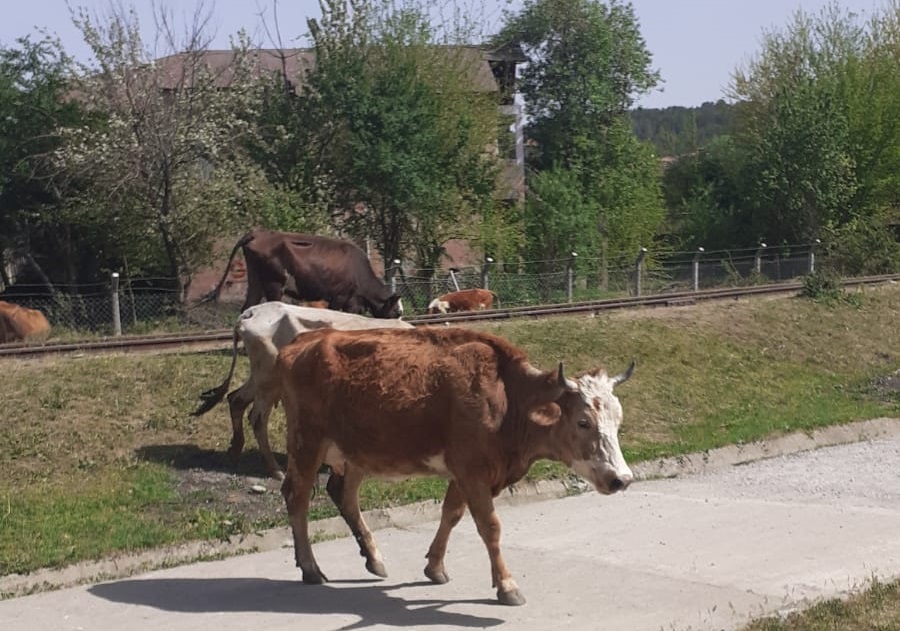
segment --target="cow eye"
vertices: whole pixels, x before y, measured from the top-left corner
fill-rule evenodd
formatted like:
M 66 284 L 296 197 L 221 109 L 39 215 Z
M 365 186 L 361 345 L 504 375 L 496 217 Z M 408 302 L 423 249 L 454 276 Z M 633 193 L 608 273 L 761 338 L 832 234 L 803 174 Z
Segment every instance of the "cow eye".
M 578 427 L 583 428 L 585 429 L 590 428 L 591 424 L 590 423 L 587 419 L 580 419 L 577 424 L 578 424 Z

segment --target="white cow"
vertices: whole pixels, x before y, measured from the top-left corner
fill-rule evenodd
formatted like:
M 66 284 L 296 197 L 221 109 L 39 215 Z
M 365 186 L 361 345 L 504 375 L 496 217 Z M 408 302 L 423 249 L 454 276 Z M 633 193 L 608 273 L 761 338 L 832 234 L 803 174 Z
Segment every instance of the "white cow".
M 246 409 L 252 403 L 249 419 L 269 474 L 279 480 L 284 477 L 272 453 L 268 438 L 268 421 L 272 410 L 278 401 L 278 378 L 273 375 L 277 353 L 298 335 L 315 329 L 330 328 L 345 330 L 384 328 L 414 328 L 410 324 L 397 319 L 378 319 L 325 309 L 296 306 L 277 301 L 251 306 L 241 314 L 234 329 L 233 355 L 230 369 L 225 379 L 218 387 L 206 391 L 201 395 L 202 403 L 192 414 L 198 416 L 210 410 L 225 397 L 236 365 L 238 341 L 242 340 L 251 365 L 247 381 L 227 395 L 233 431 L 233 436 L 228 452 L 230 458 L 236 462 L 244 447 L 243 418 Z

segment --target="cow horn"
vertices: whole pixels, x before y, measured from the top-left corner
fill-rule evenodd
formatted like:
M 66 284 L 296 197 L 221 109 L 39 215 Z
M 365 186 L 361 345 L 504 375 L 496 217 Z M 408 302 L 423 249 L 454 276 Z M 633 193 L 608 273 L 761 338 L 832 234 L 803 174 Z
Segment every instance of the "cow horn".
M 558 368 L 558 378 L 557 378 L 559 387 L 568 390 L 577 390 L 577 384 L 571 380 L 567 379 L 564 374 L 563 366 L 563 362 L 560 360 Z
M 615 376 L 611 379 L 614 386 L 618 385 L 628 380 L 632 375 L 634 371 L 636 363 L 633 358 L 630 364 L 626 371 Z

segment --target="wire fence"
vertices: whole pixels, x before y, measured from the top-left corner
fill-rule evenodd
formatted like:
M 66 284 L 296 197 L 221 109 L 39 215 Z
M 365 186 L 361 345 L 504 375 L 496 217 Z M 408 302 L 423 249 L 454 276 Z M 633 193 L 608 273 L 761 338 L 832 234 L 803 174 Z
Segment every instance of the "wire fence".
M 494 261 L 488 258 L 484 264 L 438 271 L 395 268 L 388 269 L 389 284 L 402 298 L 407 316 L 425 313 L 432 299 L 449 292 L 471 288 L 488 288 L 496 294 L 495 308 L 550 304 L 790 281 L 811 273 L 819 263 L 815 243 L 786 247 L 708 252 L 622 253 L 602 259 L 581 258 L 574 254 L 567 258 L 542 261 Z M 92 335 L 147 334 L 232 327 L 239 310 L 241 302 L 207 303 L 199 307 L 181 304 L 179 291 L 173 278 L 119 278 L 115 273 L 108 284 L 57 286 L 57 293 L 50 296 L 43 286 L 15 286 L 15 297 L 0 298 L 42 311 L 51 323 L 56 338 L 81 338 Z

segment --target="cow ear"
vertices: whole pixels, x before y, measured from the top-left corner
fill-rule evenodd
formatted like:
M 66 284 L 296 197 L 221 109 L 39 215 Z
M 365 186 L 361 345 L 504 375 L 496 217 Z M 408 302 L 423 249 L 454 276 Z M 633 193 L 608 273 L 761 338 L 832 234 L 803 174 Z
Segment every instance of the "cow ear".
M 541 426 L 550 426 L 556 424 L 561 419 L 562 411 L 558 404 L 553 402 L 540 405 L 533 408 L 528 413 L 529 420 Z

